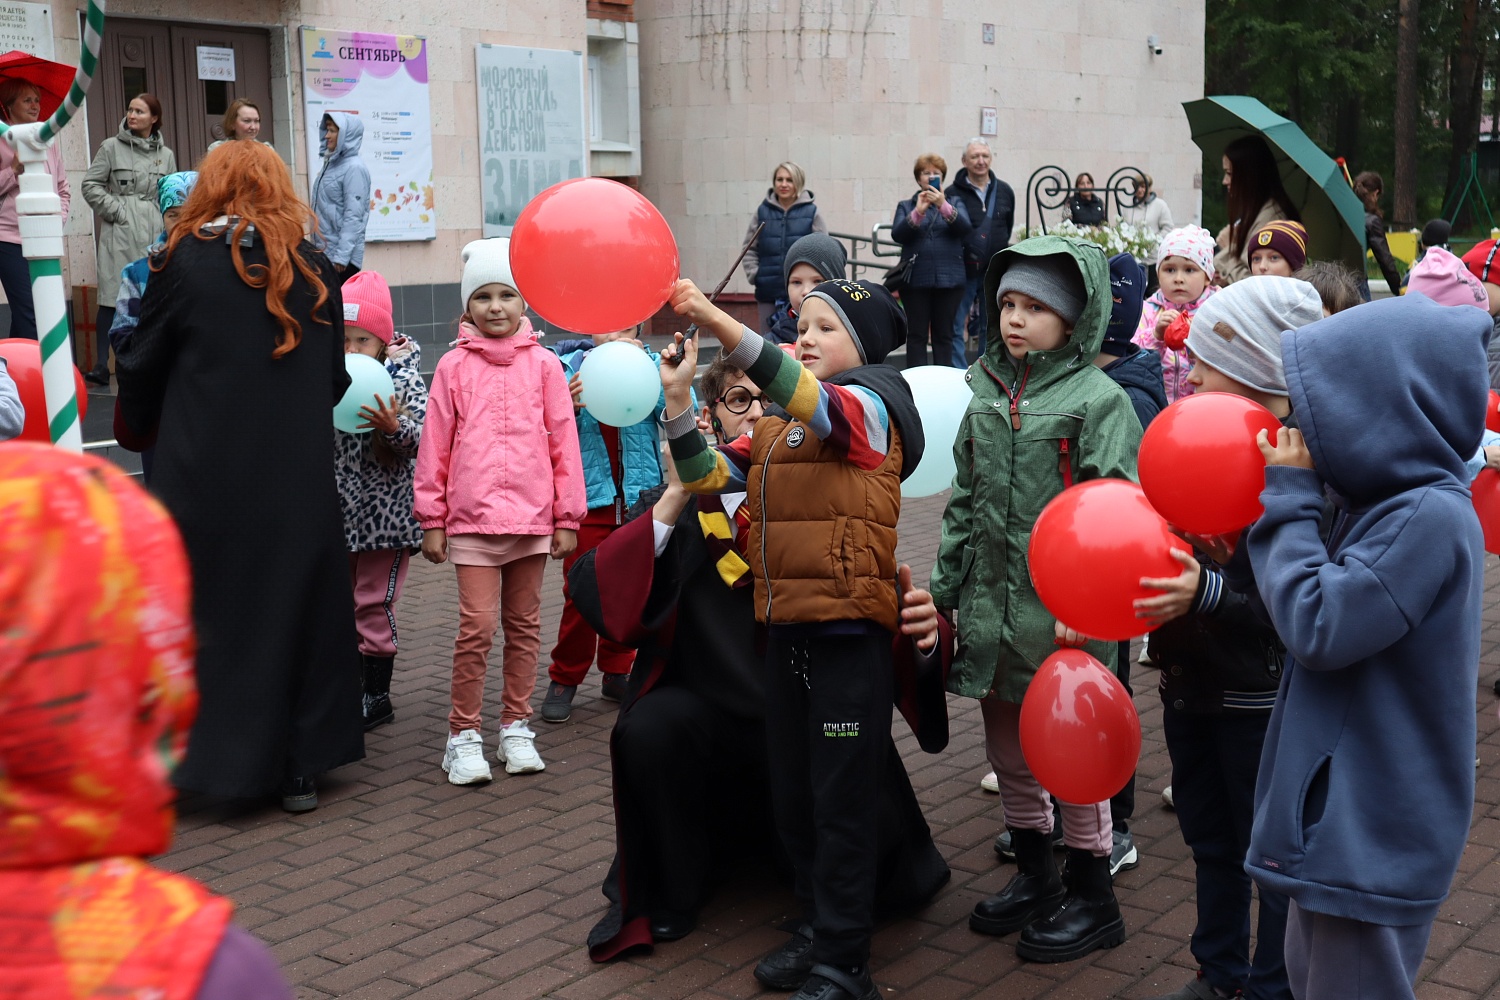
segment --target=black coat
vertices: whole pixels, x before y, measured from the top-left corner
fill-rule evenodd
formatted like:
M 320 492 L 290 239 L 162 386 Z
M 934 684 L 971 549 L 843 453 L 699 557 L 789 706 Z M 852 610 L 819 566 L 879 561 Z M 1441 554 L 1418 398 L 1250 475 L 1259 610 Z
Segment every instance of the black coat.
M 1069 198 L 1067 205 L 1068 217 L 1075 225 L 1082 226 L 1100 225 L 1105 223 L 1106 208 L 1103 200 L 1095 193 L 1092 198 L 1086 201 L 1079 195 L 1075 194 Z
M 962 201 L 973 229 L 964 239 L 965 259 L 970 276 L 984 274 L 991 257 L 1009 244 L 1014 222 L 1015 199 L 1013 189 L 990 172 L 988 185 L 982 198 L 969 179 L 967 170 L 960 170 L 954 182 L 946 189 L 945 194 L 950 201 Z
M 334 434 L 330 410 L 350 384 L 343 363 L 342 302 L 332 265 L 307 243 L 299 249 L 328 287 L 327 301 L 317 311 L 309 285 L 296 274 L 285 304 L 302 328 L 301 344 L 277 360 L 272 355 L 280 328 L 266 306 L 264 290 L 249 287 L 236 273 L 225 240 L 187 238 L 146 286 L 139 327 L 118 356 L 119 418 L 133 434 L 148 436 L 159 426 L 151 487 L 177 521 L 192 565 L 200 706 L 185 759 L 172 778 L 179 788 L 230 798 L 269 795 L 287 775 L 314 775 L 363 757 L 359 658 L 339 499 L 334 480 Z M 247 266 L 267 260 L 260 244 L 243 250 Z
M 1168 404 L 1165 393 L 1161 360 L 1157 352 L 1131 344 L 1134 353 L 1118 358 L 1102 370 L 1125 390 L 1143 430 Z

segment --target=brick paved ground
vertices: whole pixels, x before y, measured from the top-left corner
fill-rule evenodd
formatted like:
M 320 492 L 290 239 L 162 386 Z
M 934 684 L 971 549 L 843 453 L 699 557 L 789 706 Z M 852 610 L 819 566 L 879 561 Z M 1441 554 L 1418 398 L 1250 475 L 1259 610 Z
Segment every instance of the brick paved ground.
M 755 873 L 719 893 L 696 933 L 647 955 L 600 967 L 589 962 L 581 942 L 604 905 L 598 890 L 613 850 L 607 743 L 613 710 L 598 700 L 597 673 L 582 687 L 572 721 L 559 727 L 535 722 L 547 768 L 541 775 L 505 776 L 477 789 L 450 786 L 438 765 L 445 733 L 449 656 L 457 619 L 452 569 L 416 563 L 401 611 L 404 650 L 394 686 L 399 721 L 370 735 L 367 759 L 324 782 L 321 809 L 296 818 L 271 808 L 233 815 L 188 804 L 166 866 L 199 878 L 238 903 L 238 920 L 271 945 L 301 997 L 422 998 L 734 998 L 761 995 L 750 971 L 757 957 L 784 939 L 774 927 L 792 913 L 791 896 Z M 953 738 L 946 754 L 925 756 L 898 720 L 898 740 L 935 836 L 954 871 L 952 882 L 925 913 L 880 929 L 874 944 L 875 978 L 887 994 L 934 1000 L 963 997 L 1050 998 L 1152 997 L 1181 985 L 1194 967 L 1186 945 L 1194 920 L 1192 866 L 1173 817 L 1155 795 L 1169 780 L 1153 671 L 1144 671 L 1137 685 L 1144 732 L 1135 832 L 1143 861 L 1116 882 L 1129 933 L 1126 944 L 1075 963 L 1051 966 L 1019 963 L 1010 940 L 971 934 L 965 920 L 975 901 L 1002 886 L 1011 869 L 996 862 L 990 844 L 1002 821 L 997 799 L 976 787 L 984 770 L 980 720 L 974 702 L 952 700 Z M 1480 734 L 1478 798 L 1468 851 L 1433 935 L 1418 994 L 1425 1000 L 1489 997 L 1500 988 L 1500 863 L 1500 734 L 1491 685 L 1500 667 L 1500 591 L 1492 591 L 1485 610 L 1484 662 L 1477 702 Z M 908 503 L 902 522 L 903 555 L 924 580 L 935 553 L 941 498 Z M 554 564 L 548 576 L 544 643 L 555 638 L 561 580 Z M 490 704 L 499 704 L 495 669 Z

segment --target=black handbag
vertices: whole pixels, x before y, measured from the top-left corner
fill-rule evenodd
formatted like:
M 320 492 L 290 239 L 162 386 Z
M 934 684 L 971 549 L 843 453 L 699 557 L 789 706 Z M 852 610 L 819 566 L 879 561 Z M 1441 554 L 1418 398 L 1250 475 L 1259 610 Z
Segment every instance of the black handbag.
M 886 272 L 882 282 L 887 289 L 894 294 L 898 294 L 903 291 L 910 278 L 913 265 L 919 254 L 912 252 L 909 256 L 903 255 L 900 261 Z

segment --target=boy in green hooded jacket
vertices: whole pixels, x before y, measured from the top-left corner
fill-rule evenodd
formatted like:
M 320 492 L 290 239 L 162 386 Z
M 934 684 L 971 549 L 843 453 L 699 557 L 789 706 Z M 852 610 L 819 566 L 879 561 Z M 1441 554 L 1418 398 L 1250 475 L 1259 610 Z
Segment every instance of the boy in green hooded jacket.
M 1112 306 L 1107 260 L 1100 246 L 1070 237 L 1038 237 L 1006 249 L 992 258 L 985 279 L 985 298 L 999 307 L 988 314 L 988 351 L 966 374 L 974 393 L 954 443 L 957 473 L 943 520 L 941 544 L 930 588 L 938 607 L 957 610 L 958 651 L 950 678 L 951 692 L 981 699 L 989 761 L 997 775 L 1019 871 L 1001 892 L 975 905 L 969 926 L 980 933 L 1002 935 L 1021 930 L 1017 953 L 1025 960 L 1048 962 L 1066 961 L 1124 942 L 1125 931 L 1108 873 L 1113 838 L 1109 804 L 1061 804 L 1064 837 L 1069 849 L 1069 887 L 1064 887 L 1051 851 L 1052 810 L 1048 795 L 1030 773 L 1019 746 L 1020 703 L 1039 665 L 1059 644 L 1080 645 L 1109 667 L 1114 663 L 1116 643 L 1086 640 L 1060 625 L 1043 606 L 1032 585 L 1026 554 L 1033 524 L 1045 505 L 1069 485 L 1102 477 L 1134 480 L 1141 429 L 1126 392 L 1091 362 L 1101 347 Z

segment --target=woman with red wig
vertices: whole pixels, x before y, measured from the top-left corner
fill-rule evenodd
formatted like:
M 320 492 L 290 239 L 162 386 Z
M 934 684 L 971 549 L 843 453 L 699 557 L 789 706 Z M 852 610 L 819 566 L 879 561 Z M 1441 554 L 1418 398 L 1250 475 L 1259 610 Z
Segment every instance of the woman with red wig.
M 317 807 L 315 776 L 363 757 L 360 669 L 339 497 L 333 476 L 335 443 L 330 411 L 349 385 L 343 357 L 343 312 L 338 279 L 326 256 L 305 239 L 313 217 L 274 150 L 257 142 L 232 142 L 206 155 L 195 188 L 157 258 L 143 297 L 139 325 L 119 356 L 116 434 L 129 447 L 157 442 L 151 485 L 178 523 L 193 567 L 201 710 L 175 781 L 178 788 L 226 799 L 251 799 L 280 792 L 283 808 L 296 813 Z

